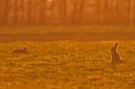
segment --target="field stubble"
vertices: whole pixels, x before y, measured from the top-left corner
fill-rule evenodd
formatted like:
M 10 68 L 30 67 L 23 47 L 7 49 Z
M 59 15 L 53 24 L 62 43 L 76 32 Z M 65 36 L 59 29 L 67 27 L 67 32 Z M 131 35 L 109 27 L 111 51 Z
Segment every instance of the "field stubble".
M 41 42 L 32 42 L 28 41 L 30 42 L 10 42 L 0 43 L 0 88 L 3 89 L 58 89 L 134 89 L 135 85 L 135 41 L 120 41 L 119 47 L 118 50 L 120 51 L 122 59 L 124 62 L 116 67 L 115 69 L 111 67 L 110 60 L 111 62 L 111 57 L 110 59 L 111 54 L 110 50 L 112 46 L 113 46 L 115 42 L 113 41 L 85 42 L 71 41 L 63 41 Z M 13 50 L 20 47 L 23 47 L 26 46 L 28 50 L 28 54 L 12 54 L 12 50 Z

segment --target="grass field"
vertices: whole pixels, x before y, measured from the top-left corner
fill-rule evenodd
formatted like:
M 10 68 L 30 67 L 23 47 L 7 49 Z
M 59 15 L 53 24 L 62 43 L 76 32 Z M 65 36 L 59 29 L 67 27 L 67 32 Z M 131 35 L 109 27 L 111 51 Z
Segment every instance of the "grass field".
M 56 27 L 55 26 L 56 30 L 52 29 L 54 27 L 45 27 L 49 30 L 43 30 L 46 28 L 40 27 L 34 27 L 36 28 L 26 27 L 22 28 L 18 27 L 1 27 L 0 34 L 0 41 L 1 39 L 0 48 L 0 89 L 135 89 L 135 54 L 134 27 L 98 27 L 92 26 L 94 27 L 70 27 L 70 29 L 67 27 Z M 119 43 L 119 47 L 118 49 L 124 62 L 121 64 L 116 66 L 116 68 L 113 68 L 110 63 L 111 59 L 111 54 L 110 50 L 114 45 L 117 40 Z M 12 54 L 12 51 L 17 48 L 25 47 L 26 46 L 28 50 L 28 54 Z M 90 29 L 96 29 L 94 30 L 88 30 Z
M 46 27 L 40 26 L 28 26 L 30 27 L 24 26 L 25 27 L 20 26 L 16 27 L 17 26 L 6 26 L 0 27 L 0 42 L 11 41 L 44 41 L 48 41 L 65 40 L 69 40 L 86 41 L 90 41 L 113 40 L 135 40 L 135 26 L 122 26 L 124 25 L 118 26 L 112 26 L 114 25 L 106 26 L 90 26 L 86 25 L 84 26 L 44 26 Z

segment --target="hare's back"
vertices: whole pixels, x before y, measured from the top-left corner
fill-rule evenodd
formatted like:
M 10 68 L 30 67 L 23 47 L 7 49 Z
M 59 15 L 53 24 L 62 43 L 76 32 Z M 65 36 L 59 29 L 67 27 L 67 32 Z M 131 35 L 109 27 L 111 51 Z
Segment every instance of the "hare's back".
M 11 53 L 27 53 L 27 51 L 23 50 L 15 50 Z

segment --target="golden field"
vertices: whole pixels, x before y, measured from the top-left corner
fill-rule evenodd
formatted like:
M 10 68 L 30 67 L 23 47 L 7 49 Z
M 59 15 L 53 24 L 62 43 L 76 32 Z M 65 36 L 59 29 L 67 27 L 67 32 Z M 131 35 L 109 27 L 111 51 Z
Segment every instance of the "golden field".
M 10 27 L 12 30 L 9 29 L 9 27 L 1 27 L 0 34 L 1 34 L 0 39 L 1 39 L 0 48 L 0 89 L 134 89 L 135 85 L 135 49 L 134 32 L 133 27 L 127 28 L 129 27 L 118 27 L 115 31 L 114 27 L 105 27 L 99 30 L 101 27 L 96 27 L 94 26 L 89 28 L 85 27 L 83 28 L 79 27 L 80 29 L 73 27 L 71 28 L 76 30 L 67 30 L 70 28 L 66 27 L 54 27 L 58 30 L 54 30 L 48 26 L 46 29 L 52 29 L 50 30 L 44 30 L 45 28 L 41 28 L 39 32 L 38 30 L 40 27 L 30 28 L 23 28 L 19 30 L 17 27 Z M 119 42 L 118 49 L 124 62 L 116 66 L 116 68 L 113 68 L 110 63 L 111 61 L 111 54 L 110 49 L 114 46 L 115 42 Z M 27 47 L 28 53 L 26 54 L 13 54 L 12 52 L 13 50 L 22 47 Z M 96 28 L 97 30 L 88 30 Z M 26 30 L 31 28 L 32 30 Z M 67 29 L 61 30 L 65 28 Z M 41 40 L 37 38 L 41 38 Z

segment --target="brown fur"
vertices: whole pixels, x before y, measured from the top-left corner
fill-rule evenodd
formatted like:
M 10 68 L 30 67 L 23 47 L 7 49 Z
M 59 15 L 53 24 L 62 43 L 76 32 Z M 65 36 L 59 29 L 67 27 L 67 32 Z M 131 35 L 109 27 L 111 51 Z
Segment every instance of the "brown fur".
M 121 60 L 119 52 L 117 50 L 118 43 L 115 43 L 115 46 L 111 49 L 112 55 L 112 59 L 111 63 L 113 64 L 117 64 L 121 62 Z
M 17 49 L 11 52 L 16 54 L 19 53 L 28 53 L 27 50 L 27 48 L 25 47 L 22 49 Z

